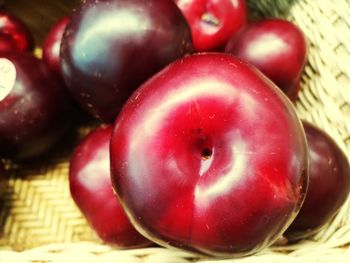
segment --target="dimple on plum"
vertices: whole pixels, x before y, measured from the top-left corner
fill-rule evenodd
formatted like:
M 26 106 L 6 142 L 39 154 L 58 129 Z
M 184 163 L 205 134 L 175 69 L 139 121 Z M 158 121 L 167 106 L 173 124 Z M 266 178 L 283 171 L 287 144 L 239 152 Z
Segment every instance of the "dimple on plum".
M 256 69 L 227 54 L 208 53 L 190 56 L 172 63 L 140 87 L 127 102 L 116 121 L 111 141 L 111 168 L 114 187 L 129 216 L 139 231 L 155 242 L 165 246 L 174 246 L 205 254 L 217 256 L 241 256 L 256 252 L 270 244 L 283 233 L 300 208 L 307 184 L 308 158 L 304 132 L 291 104 L 277 87 Z

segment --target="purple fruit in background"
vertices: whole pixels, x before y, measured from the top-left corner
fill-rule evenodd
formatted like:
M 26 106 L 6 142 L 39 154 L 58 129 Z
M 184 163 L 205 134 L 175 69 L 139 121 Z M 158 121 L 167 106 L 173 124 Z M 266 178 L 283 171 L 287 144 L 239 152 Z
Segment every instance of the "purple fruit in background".
M 0 52 L 5 51 L 11 50 L 20 51 L 31 51 L 34 47 L 34 41 L 30 31 L 26 25 L 18 18 L 12 14 L 4 10 L 0 10 Z M 7 40 L 3 35 L 7 35 Z
M 346 156 L 336 143 L 327 133 L 310 123 L 303 121 L 305 131 L 310 153 L 310 166 L 309 185 L 304 203 L 298 215 L 284 235 L 290 240 L 293 240 L 305 238 L 317 232 L 335 216 L 348 197 L 350 190 L 350 171 L 349 162 Z
M 144 81 L 170 62 L 192 51 L 192 45 L 190 29 L 183 15 L 176 5 L 172 0 L 107 0 L 101 1 L 87 0 L 73 12 L 70 22 L 67 26 L 61 45 L 61 68 L 66 85 L 76 100 L 92 115 L 107 122 L 113 122 L 123 104 L 135 89 Z
M 29 54 L 21 52 L 21 53 L 10 52 L 0 53 L 0 153 L 0 157 L 14 158 L 19 159 L 27 159 L 41 154 L 47 151 L 52 145 L 58 141 L 67 130 L 70 125 L 70 112 L 71 102 L 65 89 L 42 61 Z
M 4 52 L 11 51 L 16 51 L 16 45 L 14 41 L 8 34 L 0 33 L 0 51 Z

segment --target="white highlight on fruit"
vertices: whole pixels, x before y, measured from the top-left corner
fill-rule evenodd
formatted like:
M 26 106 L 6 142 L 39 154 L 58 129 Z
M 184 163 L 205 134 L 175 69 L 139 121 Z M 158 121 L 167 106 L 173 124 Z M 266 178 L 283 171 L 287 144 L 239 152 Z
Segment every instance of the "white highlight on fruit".
M 108 179 L 109 173 L 106 180 L 101 180 L 102 174 L 101 176 L 101 171 L 104 171 L 109 172 L 107 168 L 105 167 L 110 167 L 109 155 L 109 151 L 105 151 L 105 147 L 101 147 L 101 150 L 98 151 L 93 158 L 93 161 L 88 163 L 83 169 L 79 172 L 78 179 L 81 183 L 83 185 L 89 190 L 91 191 L 95 191 L 97 189 L 102 189 Z
M 16 78 L 16 69 L 13 63 L 9 60 L 5 58 L 0 58 L 0 102 L 7 97 L 8 94 L 10 93 L 14 86 Z
M 250 44 L 247 49 L 247 53 L 249 57 L 259 58 L 262 59 L 269 56 L 273 53 L 276 53 L 276 50 L 279 50 L 281 53 L 288 49 L 288 45 L 280 37 L 276 37 L 276 35 L 271 33 L 269 34 L 265 34 L 261 36 Z
M 234 8 L 238 8 L 239 2 L 238 4 L 238 0 L 231 0 L 231 3 Z
M 186 82 L 186 88 L 182 88 L 180 93 L 178 90 L 170 91 L 158 106 L 151 109 L 146 106 L 146 110 L 141 107 L 137 110 L 141 112 L 150 111 L 152 112 L 142 115 L 143 120 L 134 120 L 141 125 L 137 126 L 133 129 L 131 137 L 129 138 L 133 138 L 129 147 L 128 159 L 135 161 L 132 163 L 137 163 L 137 166 L 130 166 L 128 171 L 134 179 L 138 187 L 146 187 L 147 180 L 137 175 L 141 173 L 144 174 L 148 174 L 148 160 L 154 156 L 149 153 L 149 149 L 156 146 L 156 138 L 154 138 L 158 128 L 162 128 L 162 123 L 164 123 L 164 119 L 168 117 L 169 109 L 175 109 L 180 105 L 190 105 L 190 102 L 195 102 L 201 97 L 225 97 L 228 102 L 235 99 L 237 91 L 229 84 L 221 83 L 219 85 L 217 80 L 208 78 L 207 82 L 199 81 Z M 144 148 L 147 149 L 147 154 L 139 151 L 140 147 L 138 146 L 146 143 L 144 142 L 148 142 L 153 146 L 149 148 L 145 146 Z M 160 98 L 154 98 L 158 100 Z
M 148 119 L 144 120 L 144 125 L 146 129 L 147 133 L 154 134 L 154 128 L 165 118 L 169 111 L 169 109 L 175 109 L 177 106 L 186 104 L 190 105 L 190 101 L 191 102 L 198 106 L 198 99 L 207 97 L 212 98 L 218 97 L 219 98 L 225 97 L 228 103 L 235 99 L 237 92 L 230 84 L 222 83 L 218 84 L 218 81 L 214 79 L 212 80 L 208 79 L 204 84 L 202 81 L 195 81 L 185 84 L 186 88 L 181 89 L 181 93 L 176 90 L 166 95 L 166 99 L 162 100 L 165 102 L 159 104 L 159 106 L 153 109 L 151 114 L 147 115 Z
M 161 124 L 177 120 L 166 120 L 170 111 L 174 110 L 179 106 L 195 104 L 199 108 L 201 106 L 198 102 L 202 98 L 225 98 L 225 104 L 230 105 L 240 107 L 244 107 L 246 114 L 256 114 L 258 105 L 256 101 L 252 99 L 248 92 L 236 89 L 229 83 L 221 82 L 214 78 L 212 79 L 208 78 L 205 82 L 201 80 L 197 80 L 185 83 L 186 88 L 180 88 L 181 92 L 178 90 L 169 91 L 159 104 L 158 107 L 148 108 L 147 102 L 144 109 L 141 105 L 137 110 L 143 113 L 148 112 L 139 116 L 144 119 L 133 120 L 141 125 L 135 126 L 130 137 L 133 138 L 129 146 L 128 159 L 133 161 L 138 165 L 128 167 L 130 173 L 135 180 L 135 184 L 139 187 L 146 187 L 147 180 L 137 175 L 142 174 L 149 174 L 149 170 L 148 163 L 159 162 L 159 160 L 151 160 L 151 158 L 159 158 L 150 154 L 149 150 L 157 146 L 157 137 L 156 139 L 157 130 L 165 127 Z M 245 152 L 245 145 L 238 143 L 232 147 L 235 160 L 227 179 L 219 182 L 208 192 L 209 196 L 215 194 L 222 184 L 229 184 L 238 179 L 242 168 L 245 164 L 246 158 L 243 153 Z M 203 175 L 209 168 L 210 162 L 206 160 L 207 164 L 202 166 L 200 172 Z M 139 145 L 143 145 L 147 152 L 140 151 Z M 160 100 L 156 95 L 153 99 Z M 149 147 L 144 143 L 149 142 Z M 189 114 L 197 114 L 193 112 Z M 247 119 L 251 118 L 247 115 Z M 240 141 L 238 137 L 236 141 Z
M 141 34 L 135 32 L 146 32 L 151 26 L 150 22 L 141 13 L 136 10 L 121 9 L 117 11 L 109 9 L 100 14 L 96 13 L 98 9 L 91 8 L 85 16 L 82 27 L 79 31 L 76 37 L 77 41 L 76 41 L 72 52 L 74 61 L 79 61 L 79 66 L 83 71 L 90 72 L 92 66 L 102 72 L 95 72 L 102 74 L 109 70 L 117 71 L 117 67 L 120 62 L 112 59 L 116 57 L 116 55 L 111 56 L 111 53 L 119 52 L 110 42 L 119 42 L 123 39 L 123 35 L 130 35 L 130 37 L 134 31 L 133 43 L 138 41 L 138 35 L 141 43 L 142 39 Z M 108 67 L 105 67 L 107 60 L 108 62 Z M 99 20 L 94 19 L 97 15 Z M 109 38 L 112 41 L 105 41 Z M 112 51 L 111 48 L 115 48 Z
M 209 159 L 205 159 L 201 161 L 200 169 L 199 174 L 201 176 L 203 176 L 209 169 L 211 165 L 214 158 L 207 158 Z M 212 155 L 213 155 L 216 153 L 213 151 Z
M 232 160 L 231 166 L 228 171 L 222 170 L 223 176 L 218 176 L 217 180 L 210 185 L 204 184 L 199 183 L 196 187 L 195 192 L 195 197 L 196 203 L 201 204 L 208 204 L 207 201 L 215 199 L 216 197 L 224 195 L 225 193 L 230 192 L 233 186 L 237 184 L 237 182 L 241 181 L 243 176 L 247 175 L 248 163 L 247 165 L 249 152 L 246 145 L 238 131 L 235 135 L 234 145 L 232 145 Z

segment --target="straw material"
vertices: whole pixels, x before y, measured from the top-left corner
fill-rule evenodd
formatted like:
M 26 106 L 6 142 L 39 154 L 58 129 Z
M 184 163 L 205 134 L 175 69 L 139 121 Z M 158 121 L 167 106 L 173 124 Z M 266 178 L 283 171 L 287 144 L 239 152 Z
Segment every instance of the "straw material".
M 30 164 L 20 166 L 12 163 L 6 163 L 8 173 L 7 180 L 8 185 L 0 212 L 1 239 L 0 262 L 75 262 L 77 258 L 83 262 L 168 262 L 174 263 L 191 262 L 263 262 L 349 262 L 350 256 L 350 199 L 343 207 L 335 219 L 323 230 L 313 237 L 293 245 L 275 245 L 256 255 L 239 259 L 220 260 L 200 258 L 186 253 L 163 248 L 151 248 L 128 250 L 118 250 L 102 244 L 96 237 L 70 198 L 67 177 L 69 157 L 76 144 L 89 129 L 91 125 L 82 124 L 72 132 L 66 142 L 51 152 L 43 159 Z M 309 52 L 308 63 L 302 77 L 302 91 L 296 105 L 296 110 L 300 117 L 313 123 L 327 131 L 350 158 L 350 2 L 346 0 L 250 0 L 249 5 L 251 18 L 272 17 L 284 17 L 296 23 L 304 32 L 309 42 Z

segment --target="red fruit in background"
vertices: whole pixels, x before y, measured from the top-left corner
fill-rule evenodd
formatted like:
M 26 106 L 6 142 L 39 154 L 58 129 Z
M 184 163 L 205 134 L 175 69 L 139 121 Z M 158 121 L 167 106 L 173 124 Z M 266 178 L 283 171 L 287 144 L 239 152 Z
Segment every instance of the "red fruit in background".
M 172 0 L 110 0 L 100 1 L 88 0 L 74 11 L 70 22 L 67 26 L 61 45 L 61 66 L 64 79 L 71 93 L 84 109 L 94 116 L 106 122 L 113 122 L 122 105 L 136 88 L 148 78 L 167 64 L 191 51 L 192 47 L 190 30 L 183 15 Z
M 225 48 L 225 52 L 230 53 L 250 63 L 255 66 L 274 82 L 292 100 L 296 100 L 300 88 L 299 84 L 301 75 L 303 71 L 307 58 L 307 43 L 302 32 L 297 26 L 290 22 L 285 20 L 273 18 L 252 23 L 248 25 L 241 31 L 230 39 Z
M 16 51 L 16 46 L 14 41 L 8 34 L 0 33 L 0 51 L 3 52 L 12 51 Z
M 232 35 L 237 32 L 246 24 L 247 16 L 247 8 L 245 0 L 174 0 L 182 11 L 186 18 L 190 26 L 192 34 L 194 48 L 198 51 L 205 51 L 216 50 L 224 46 Z
M 17 53 L 13 52 L 0 53 L 0 156 L 19 159 L 27 159 L 41 154 L 47 151 L 52 145 L 58 141 L 67 130 L 70 125 L 70 116 L 71 102 L 64 88 L 42 61 L 24 52 Z
M 50 31 L 48 33 L 43 42 L 42 49 L 43 53 L 42 54 L 42 58 L 49 68 L 59 76 L 62 76 L 60 65 L 60 46 L 64 31 L 69 21 L 69 17 L 63 17 L 63 18 L 59 20 L 56 24 L 54 24 Z
M 128 100 L 116 121 L 111 141 L 111 168 L 114 187 L 131 220 L 142 234 L 161 245 L 179 247 L 206 254 L 218 256 L 240 256 L 254 253 L 271 244 L 283 233 L 299 210 L 302 202 L 307 181 L 308 158 L 306 140 L 301 124 L 290 102 L 275 85 L 256 69 L 227 54 L 210 53 L 190 56 L 173 63 L 146 82 Z
M 73 154 L 71 159 L 69 173 L 69 181 L 71 194 L 75 202 L 89 223 L 103 241 L 117 246 L 126 248 L 149 245 L 150 241 L 141 236 L 132 226 L 112 190 L 112 185 L 110 177 L 109 144 L 112 131 L 111 126 L 97 128 L 92 132 L 78 145 Z
M 30 31 L 26 25 L 18 18 L 6 11 L 0 9 L 0 33 L 8 36 L 12 41 L 11 46 L 9 40 L 5 40 L 5 42 L 1 41 L 5 38 L 0 36 L 0 52 L 5 51 L 11 50 L 24 51 L 31 51 L 34 47 L 34 41 Z
M 310 153 L 310 166 L 309 185 L 304 203 L 299 213 L 284 235 L 290 240 L 294 240 L 308 237 L 318 231 L 335 216 L 348 197 L 350 190 L 350 171 L 349 162 L 346 156 L 333 139 L 327 133 L 310 123 L 303 121 Z

